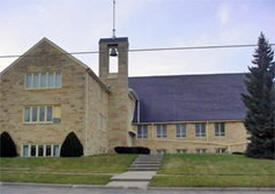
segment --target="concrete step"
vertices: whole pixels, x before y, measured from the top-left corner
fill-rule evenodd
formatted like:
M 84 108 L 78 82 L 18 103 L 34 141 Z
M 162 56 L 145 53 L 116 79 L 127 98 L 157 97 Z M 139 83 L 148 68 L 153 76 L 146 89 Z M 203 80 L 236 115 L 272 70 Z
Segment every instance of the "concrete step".
M 159 164 L 132 164 L 131 167 L 158 167 L 161 165 Z
M 144 164 L 145 165 L 160 165 L 160 163 L 152 162 L 135 162 L 131 164 L 142 165 Z
M 130 167 L 129 166 L 128 171 L 156 171 L 160 168 L 156 167 Z

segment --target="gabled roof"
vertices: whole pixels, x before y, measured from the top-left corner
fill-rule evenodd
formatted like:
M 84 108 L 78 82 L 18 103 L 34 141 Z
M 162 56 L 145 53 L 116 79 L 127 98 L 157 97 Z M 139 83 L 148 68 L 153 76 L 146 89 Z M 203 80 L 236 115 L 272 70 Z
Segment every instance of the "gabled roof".
M 239 73 L 241 74 L 219 74 L 197 75 L 162 76 L 144 77 L 133 77 L 129 78 L 129 87 L 135 91 L 139 97 L 140 101 L 140 122 L 158 122 L 181 121 L 233 120 L 243 120 L 245 116 L 245 107 L 241 99 L 241 93 L 245 92 L 244 82 L 245 74 Z
M 44 37 L 27 51 L 20 57 L 18 58 L 5 69 L 1 72 L 0 73 L 0 77 L 8 71 L 17 64 L 25 57 L 29 55 L 40 45 L 45 42 L 58 50 L 60 53 L 65 55 L 85 69 L 91 77 L 93 77 L 100 85 L 102 87 L 107 91 L 109 91 L 109 90 L 106 86 L 91 69 L 85 64 L 67 52 L 53 42 L 48 39 L 45 37 Z

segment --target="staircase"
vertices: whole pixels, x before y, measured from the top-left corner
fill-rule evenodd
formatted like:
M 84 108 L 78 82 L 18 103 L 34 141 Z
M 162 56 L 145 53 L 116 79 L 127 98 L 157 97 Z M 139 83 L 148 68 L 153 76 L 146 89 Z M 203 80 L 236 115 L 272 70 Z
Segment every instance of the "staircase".
M 116 175 L 112 177 L 110 182 L 105 186 L 110 187 L 115 187 L 134 188 L 141 188 L 146 189 L 149 182 L 156 173 L 159 168 L 161 162 L 162 156 L 163 155 L 139 155 L 137 158 L 128 169 L 128 171 L 121 174 Z
M 139 155 L 138 157 L 132 164 L 128 169 L 128 171 L 157 171 L 159 169 L 162 158 L 162 155 Z

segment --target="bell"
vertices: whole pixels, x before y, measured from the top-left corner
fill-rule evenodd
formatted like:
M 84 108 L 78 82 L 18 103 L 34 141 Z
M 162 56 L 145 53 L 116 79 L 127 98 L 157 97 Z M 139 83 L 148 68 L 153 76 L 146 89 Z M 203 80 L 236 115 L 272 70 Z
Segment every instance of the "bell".
M 115 48 L 111 48 L 110 55 L 111 57 L 115 57 L 118 56 L 117 51 L 117 49 Z

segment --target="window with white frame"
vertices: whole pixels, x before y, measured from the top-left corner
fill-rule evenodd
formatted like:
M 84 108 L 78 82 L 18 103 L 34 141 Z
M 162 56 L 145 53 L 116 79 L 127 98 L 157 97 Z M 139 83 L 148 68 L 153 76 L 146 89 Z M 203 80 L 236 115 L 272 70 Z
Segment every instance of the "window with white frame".
M 205 137 L 206 135 L 206 125 L 204 124 L 195 124 L 195 133 L 196 137 Z
M 53 122 L 53 106 L 25 106 L 24 111 L 24 122 L 28 123 L 45 122 Z
M 157 150 L 157 154 L 165 154 L 166 152 L 166 150 L 164 149 L 157 149 L 156 152 Z
M 226 148 L 216 148 L 216 153 L 218 154 L 222 154 L 226 153 Z
M 48 144 L 44 145 L 24 145 L 22 146 L 22 150 L 21 155 L 24 157 L 59 157 L 60 155 L 60 145 L 57 145 Z
M 148 134 L 147 125 L 140 125 L 139 124 L 138 129 L 137 133 L 138 131 L 137 137 L 140 138 L 147 138 L 148 136 Z
M 177 153 L 182 154 L 183 154 L 187 153 L 187 149 L 177 149 Z
M 177 124 L 176 127 L 176 137 L 179 138 L 186 137 L 186 125 L 184 124 Z
M 206 153 L 207 149 L 196 149 L 196 151 L 198 154 L 202 154 Z
M 167 126 L 165 125 L 157 125 L 157 138 L 166 138 L 167 136 Z
M 26 74 L 26 78 L 25 85 L 26 89 L 41 89 L 48 88 L 46 89 L 53 88 L 61 88 L 62 84 L 62 77 L 60 72 L 43 72 L 39 73 L 28 73 Z
M 225 136 L 225 123 L 215 123 L 215 136 Z

